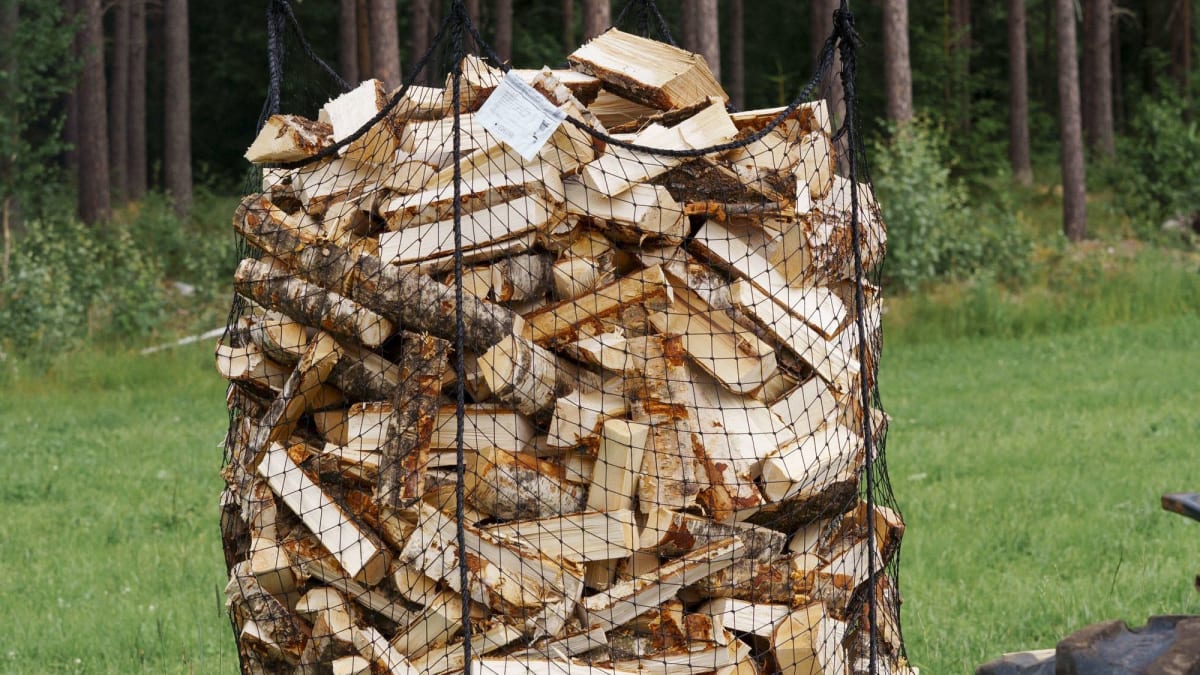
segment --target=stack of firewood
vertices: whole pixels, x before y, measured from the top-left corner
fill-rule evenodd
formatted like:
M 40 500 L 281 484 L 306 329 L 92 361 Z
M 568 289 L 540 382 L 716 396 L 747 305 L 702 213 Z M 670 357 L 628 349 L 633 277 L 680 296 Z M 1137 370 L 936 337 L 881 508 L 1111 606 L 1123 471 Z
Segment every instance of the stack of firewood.
M 866 363 L 861 361 L 850 203 L 857 190 L 863 264 L 869 269 L 881 259 L 886 235 L 870 190 L 838 176 L 825 105 L 728 113 L 725 94 L 699 56 L 613 29 L 570 55 L 571 70 L 514 71 L 569 117 L 528 160 L 475 119 L 504 75 L 473 56 L 462 62 L 461 91 L 414 86 L 366 133 L 356 133 L 392 99 L 373 79 L 325 104 L 316 121 L 292 115 L 272 116 L 246 154 L 256 165 L 294 165 L 350 137 L 336 153 L 294 168 L 266 168 L 262 192 L 243 199 L 233 227 L 263 255 L 241 261 L 234 278 L 241 312 L 218 347 L 217 368 L 231 383 L 222 525 L 230 577 L 226 594 L 246 672 L 443 673 L 463 671 L 468 645 L 474 673 L 858 673 L 868 669 L 869 590 L 875 590 L 879 672 L 902 672 L 896 591 L 884 569 L 899 544 L 904 526 L 895 511 L 861 501 L 867 428 L 881 439 L 887 417 L 861 404 L 862 377 L 872 388 L 880 318 L 879 291 L 863 280 Z M 597 140 L 588 127 L 638 146 L 686 151 L 746 140 L 730 149 L 695 156 L 651 153 Z M 461 153 L 453 153 L 457 111 Z M 462 215 L 456 251 L 455 204 Z

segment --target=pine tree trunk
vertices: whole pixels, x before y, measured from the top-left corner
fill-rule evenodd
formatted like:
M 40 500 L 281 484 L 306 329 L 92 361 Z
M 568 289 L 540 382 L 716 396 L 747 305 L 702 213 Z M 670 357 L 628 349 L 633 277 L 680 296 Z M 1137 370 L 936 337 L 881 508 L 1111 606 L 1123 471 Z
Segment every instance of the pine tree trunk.
M 690 51 L 695 52 L 699 52 L 699 41 L 697 25 L 697 14 L 694 1 L 682 0 L 681 4 L 682 32 L 682 47 Z
M 360 81 L 358 69 L 357 10 L 357 0 L 340 0 L 339 9 L 339 62 L 342 77 L 353 86 Z
M 79 120 L 78 87 L 65 93 L 63 104 L 65 111 L 63 137 L 66 147 L 63 158 L 67 174 L 73 179 L 77 178 L 79 162 L 78 151 L 78 141 L 79 137 L 78 128 Z M 64 23 L 68 25 L 79 16 L 79 0 L 64 0 L 63 9 L 65 19 Z M 71 58 L 77 60 L 80 54 L 80 31 L 77 25 L 72 31 L 72 38 L 69 53 Z
M 513 0 L 495 0 L 494 7 L 495 22 L 494 47 L 497 54 L 506 62 L 511 62 L 512 58 L 513 26 Z
M 733 105 L 739 110 L 745 108 L 745 59 L 744 36 L 744 0 L 732 0 L 730 8 L 729 26 L 730 36 L 729 74 L 728 72 L 729 90 Z
M 82 0 L 78 6 L 83 19 L 80 37 L 80 54 L 83 62 L 77 89 L 78 121 L 78 170 L 79 216 L 85 223 L 95 224 L 106 219 L 110 212 L 109 156 L 104 62 L 102 12 L 99 0 Z
M 898 126 L 908 123 L 913 118 L 912 87 L 912 77 L 910 61 L 908 33 L 908 0 L 884 0 L 884 53 L 888 119 Z
M 1110 57 L 1112 66 L 1113 80 L 1113 105 L 1114 129 L 1123 129 L 1125 124 L 1125 115 L 1123 89 L 1121 40 L 1120 31 L 1121 24 L 1115 3 L 1111 40 L 1112 48 Z
M 144 198 L 147 188 L 146 113 L 146 0 L 130 0 L 130 29 L 128 102 L 127 119 L 127 160 L 126 181 L 129 199 L 136 201 Z
M 109 83 L 109 120 L 110 172 L 112 197 L 120 204 L 126 202 L 128 191 L 127 183 L 128 123 L 128 109 L 130 25 L 130 0 L 114 0 L 113 34 L 112 47 L 113 62 Z
M 583 0 L 583 36 L 585 41 L 601 33 L 612 25 L 610 0 Z
M 1171 28 L 1170 42 L 1171 46 L 1171 75 L 1176 82 L 1184 101 L 1190 100 L 1190 85 L 1192 74 L 1193 31 L 1192 22 L 1192 0 L 1176 0 L 1172 13 L 1174 20 L 1170 22 Z
M 4 184 L 12 185 L 15 169 L 12 156 L 0 156 L 0 284 L 8 282 L 12 244 L 13 216 L 18 209 L 15 194 L 2 188 Z M 4 0 L 0 5 L 0 43 L 10 45 L 17 31 L 20 18 L 18 0 Z M 4 93 L 8 100 L 15 100 L 19 90 L 19 55 L 16 50 L 9 50 L 8 57 L 2 65 L 9 75 L 4 85 Z M 17 140 L 17 129 L 13 128 L 11 140 L 14 148 Z
M 957 118 L 956 126 L 962 129 L 969 129 L 971 125 L 971 114 L 970 55 L 972 48 L 970 0 L 952 0 L 951 28 L 952 32 L 951 49 L 953 60 L 954 74 L 951 85 L 954 93 L 954 107 Z
M 369 17 L 368 0 L 357 0 L 355 13 L 357 28 L 357 44 L 358 80 L 364 80 L 374 78 L 375 74 L 371 58 L 370 22 Z
M 1087 0 L 1084 4 L 1083 65 L 1081 101 L 1084 117 L 1084 130 L 1088 146 L 1099 155 L 1110 156 L 1115 152 L 1113 122 L 1112 75 L 1111 48 L 1112 0 Z
M 692 8 L 696 15 L 696 24 L 698 45 L 696 51 L 704 57 L 715 78 L 720 81 L 721 75 L 720 26 L 718 0 L 696 0 Z
M 410 69 L 414 67 L 429 49 L 434 24 L 431 15 L 430 0 L 413 0 L 410 4 L 410 36 L 409 41 L 412 65 L 410 65 Z M 432 60 L 425 67 L 422 71 L 416 75 L 416 83 L 425 83 L 431 81 L 431 75 L 436 65 Z
M 1017 183 L 1028 187 L 1032 182 L 1028 111 L 1028 87 L 1026 39 L 1025 0 L 1009 0 L 1008 16 L 1009 68 L 1010 98 L 1010 134 L 1009 153 L 1013 176 Z
M 391 90 L 399 86 L 402 80 L 399 44 L 396 0 L 369 0 L 370 36 L 371 59 L 375 77 L 384 83 L 386 89 Z
M 561 6 L 562 18 L 562 36 L 564 53 L 570 53 L 574 51 L 576 45 L 575 41 L 574 22 L 574 0 L 562 0 Z
M 1066 237 L 1073 242 L 1082 241 L 1087 235 L 1087 219 L 1081 112 L 1080 108 L 1079 71 L 1076 56 L 1077 51 L 1074 4 L 1073 0 L 1056 0 L 1056 30 L 1058 46 L 1058 83 L 1060 110 L 1061 142 L 1061 156 L 1063 183 L 1063 230 Z
M 176 214 L 183 218 L 190 212 L 192 197 L 192 181 L 191 152 L 189 43 L 188 0 L 164 0 L 166 61 L 164 171 L 166 188 L 172 199 Z

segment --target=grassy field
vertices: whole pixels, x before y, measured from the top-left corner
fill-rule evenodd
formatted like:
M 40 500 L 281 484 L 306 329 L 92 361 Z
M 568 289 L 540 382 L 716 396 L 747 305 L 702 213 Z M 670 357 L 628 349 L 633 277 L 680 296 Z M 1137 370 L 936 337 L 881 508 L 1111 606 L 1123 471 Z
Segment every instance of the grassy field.
M 894 417 L 889 447 L 893 483 L 908 524 L 902 563 L 905 627 L 911 659 L 927 673 L 963 673 L 1005 651 L 1054 645 L 1056 639 L 1088 623 L 1116 617 L 1139 623 L 1150 613 L 1200 612 L 1200 596 L 1191 587 L 1192 574 L 1200 571 L 1200 526 L 1158 509 L 1161 492 L 1197 488 L 1197 441 L 1200 436 L 1200 388 L 1196 387 L 1200 317 L 1179 309 L 1192 299 L 1196 280 L 1163 272 L 1123 301 L 1138 311 L 1110 310 L 1122 304 L 1094 298 L 1095 311 L 1066 308 L 1071 320 L 1054 319 L 1054 304 L 1028 304 L 1021 313 L 1019 299 L 970 298 L 943 306 L 894 304 L 881 379 L 885 404 Z M 62 362 L 47 375 L 11 377 L 0 390 L 0 615 L 0 672 L 235 673 L 233 645 L 222 606 L 223 569 L 217 520 L 224 389 L 211 367 L 211 345 L 199 345 L 148 356 L 87 351 Z M 938 335 L 971 335 L 954 318 L 969 310 L 993 325 L 992 336 L 950 340 Z
M 905 631 L 911 658 L 926 673 L 965 673 L 1005 651 L 1053 647 L 1059 638 L 1090 623 L 1119 617 L 1139 626 L 1149 614 L 1200 613 L 1200 598 L 1191 583 L 1200 569 L 1200 525 L 1159 509 L 1160 493 L 1200 488 L 1200 390 L 1194 380 L 1200 365 L 1200 319 L 1195 312 L 1178 318 L 1020 340 L 998 339 L 887 345 L 881 378 L 885 405 L 894 417 L 888 448 L 892 481 L 908 524 L 901 565 Z

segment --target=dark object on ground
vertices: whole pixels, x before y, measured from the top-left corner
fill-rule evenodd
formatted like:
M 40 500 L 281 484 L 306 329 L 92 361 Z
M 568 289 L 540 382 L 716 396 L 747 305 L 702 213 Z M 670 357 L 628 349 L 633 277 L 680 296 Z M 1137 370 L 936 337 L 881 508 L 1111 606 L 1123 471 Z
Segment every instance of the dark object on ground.
M 1110 621 L 1086 627 L 1061 641 L 1054 652 L 1046 651 L 1010 654 L 978 668 L 977 675 L 1190 675 L 1200 673 L 1200 616 L 1159 616 L 1150 618 L 1144 627 L 1132 630 L 1123 621 Z

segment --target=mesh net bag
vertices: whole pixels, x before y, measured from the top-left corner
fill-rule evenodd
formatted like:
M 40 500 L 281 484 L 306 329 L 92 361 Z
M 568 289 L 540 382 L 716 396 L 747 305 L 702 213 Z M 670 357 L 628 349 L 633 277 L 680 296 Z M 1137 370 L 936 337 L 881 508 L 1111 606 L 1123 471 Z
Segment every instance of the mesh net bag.
M 881 453 L 887 422 L 876 395 L 881 297 L 873 275 L 885 251 L 885 229 L 864 173 L 853 117 L 853 41 L 850 14 L 843 7 L 812 82 L 790 107 L 735 112 L 701 57 L 675 47 L 651 2 L 633 2 L 626 11 L 642 31 L 609 30 L 569 55 L 569 68 L 520 71 L 501 68 L 457 1 L 409 81 L 429 82 L 438 62 L 449 70 L 444 86 L 405 85 L 390 93 L 376 80 L 346 86 L 325 67 L 334 95 L 306 116 L 280 113 L 283 44 L 303 41 L 285 2 L 271 4 L 273 93 L 248 159 L 262 170 L 232 219 L 241 243 L 230 323 L 217 351 L 217 367 L 231 383 L 221 524 L 229 575 L 226 597 L 243 672 L 368 673 L 904 673 L 895 572 L 903 522 L 894 508 Z M 848 113 L 836 132 L 821 92 L 840 50 Z

